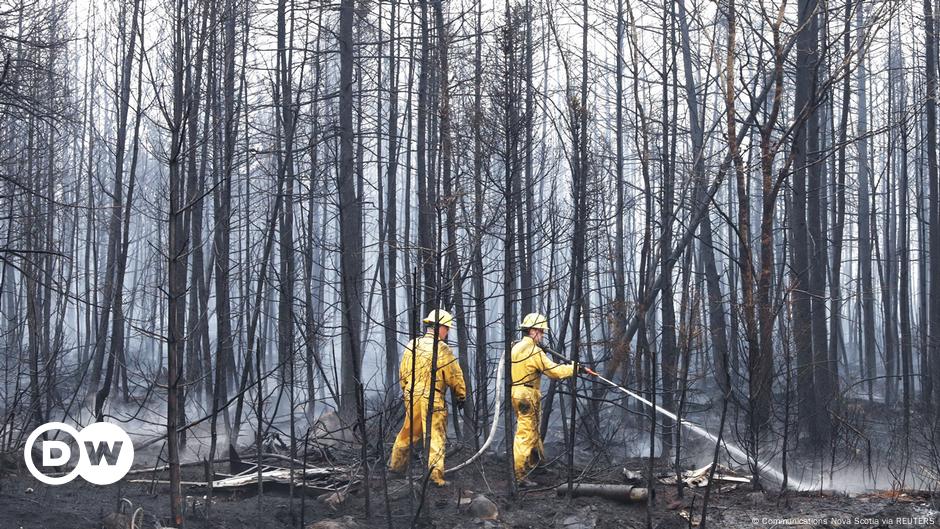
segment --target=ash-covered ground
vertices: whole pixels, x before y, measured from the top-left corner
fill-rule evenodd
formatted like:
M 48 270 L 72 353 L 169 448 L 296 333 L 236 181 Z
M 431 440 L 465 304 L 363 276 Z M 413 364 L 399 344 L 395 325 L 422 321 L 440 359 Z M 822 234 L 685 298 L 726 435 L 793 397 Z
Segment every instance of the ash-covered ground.
M 472 465 L 447 477 L 453 482 L 448 488 L 424 487 L 420 455 L 415 455 L 411 477 L 386 475 L 380 458 L 369 459 L 369 513 L 363 481 L 331 497 L 322 491 L 266 482 L 259 496 L 257 483 L 214 491 L 210 502 L 205 484 L 208 428 L 205 422 L 189 430 L 182 478 L 186 529 L 346 529 L 383 527 L 591 529 L 602 528 L 695 528 L 704 526 L 723 529 L 789 527 L 920 527 L 940 525 L 940 496 L 935 497 L 922 428 L 906 441 L 898 435 L 897 417 L 882 411 L 881 406 L 855 402 L 854 429 L 842 435 L 839 451 L 818 451 L 803 438 L 789 447 L 787 467 L 791 487 L 800 482 L 813 484 L 812 490 L 782 492 L 778 483 L 762 479 L 763 491 L 749 483 L 715 482 L 704 512 L 706 486 L 684 486 L 681 496 L 676 485 L 661 482 L 664 477 L 709 464 L 714 456 L 714 444 L 706 439 L 684 436 L 678 459 L 659 457 L 661 446 L 654 447 L 654 496 L 651 502 L 624 502 L 601 498 L 560 496 L 556 488 L 568 482 L 563 424 L 550 429 L 545 442 L 547 459 L 531 476 L 538 486 L 508 495 L 504 437 L 500 428 L 488 454 Z M 139 428 L 132 434 L 137 450 L 135 471 L 113 486 L 94 486 L 80 479 L 61 486 L 46 486 L 30 476 L 19 453 L 0 457 L 0 529 L 132 529 L 129 524 L 114 524 L 113 512 L 142 510 L 133 529 L 153 529 L 169 525 L 169 476 L 165 470 L 154 472 L 145 469 L 164 466 L 162 442 L 146 442 L 159 438 L 159 427 Z M 613 431 L 605 431 L 601 442 L 580 441 L 574 452 L 573 479 L 582 483 L 626 485 L 625 468 L 639 487 L 648 486 L 650 433 L 639 422 L 619 421 Z M 311 430 L 307 453 L 309 466 L 340 467 L 361 480 L 365 474 L 349 430 L 331 428 L 328 413 Z M 274 420 L 261 452 L 281 455 L 271 465 L 287 466 L 286 423 Z M 250 433 L 244 432 L 239 444 L 242 468 L 233 468 L 228 460 L 214 465 L 217 479 L 243 470 L 256 460 Z M 400 419 L 392 409 L 385 409 L 379 432 L 370 427 L 370 438 L 384 437 L 386 452 Z M 451 430 L 447 467 L 463 462 L 476 448 L 460 444 Z M 747 461 L 734 461 L 723 449 L 718 460 L 744 478 L 750 474 Z M 715 415 L 703 412 L 688 417 L 711 431 L 717 431 Z M 763 463 L 782 468 L 779 452 L 766 451 Z M 741 442 L 727 428 L 723 443 Z M 615 424 L 610 411 L 601 414 L 606 424 Z M 218 452 L 221 457 L 228 442 L 220 437 Z M 378 445 L 371 445 L 370 454 L 379 454 Z
M 366 516 L 365 489 L 360 483 L 332 505 L 316 497 L 319 492 L 295 489 L 293 500 L 288 486 L 268 484 L 259 499 L 256 483 L 236 490 L 217 491 L 207 509 L 205 487 L 185 486 L 186 528 L 267 529 L 310 527 L 317 529 L 343 529 L 383 527 L 591 529 L 596 528 L 671 528 L 700 527 L 705 488 L 686 488 L 680 498 L 675 485 L 657 484 L 655 496 L 649 508 L 645 502 L 627 503 L 593 497 L 570 498 L 557 495 L 556 486 L 566 483 L 567 473 L 559 460 L 550 460 L 531 476 L 538 486 L 511 497 L 507 494 L 505 458 L 491 456 L 451 477 L 452 485 L 442 490 L 429 485 L 422 496 L 420 462 L 414 465 L 413 483 L 402 475 L 385 481 L 380 468 L 372 468 L 370 487 L 370 516 Z M 936 501 L 929 493 L 896 491 L 839 493 L 829 491 L 799 492 L 755 492 L 750 484 L 733 485 L 716 483 L 711 492 L 705 523 L 709 527 L 725 528 L 816 527 L 922 527 L 940 524 Z M 126 529 L 102 525 L 110 513 L 119 509 L 125 497 L 132 505 L 130 510 L 143 509 L 139 529 L 162 527 L 170 507 L 166 472 L 130 475 L 118 484 L 100 487 L 78 480 L 63 486 L 47 486 L 35 480 L 23 469 L 9 469 L 0 480 L 0 529 Z M 604 467 L 576 467 L 575 477 L 582 482 L 623 484 L 623 465 Z M 496 505 L 495 519 L 483 520 L 494 514 L 478 505 L 469 508 L 464 500 L 482 495 Z M 186 466 L 183 471 L 183 482 L 203 482 L 205 470 L 200 466 Z M 643 471 L 649 460 L 631 458 L 625 465 Z M 671 464 L 661 460 L 655 474 L 667 473 Z M 463 449 L 452 456 L 459 459 Z

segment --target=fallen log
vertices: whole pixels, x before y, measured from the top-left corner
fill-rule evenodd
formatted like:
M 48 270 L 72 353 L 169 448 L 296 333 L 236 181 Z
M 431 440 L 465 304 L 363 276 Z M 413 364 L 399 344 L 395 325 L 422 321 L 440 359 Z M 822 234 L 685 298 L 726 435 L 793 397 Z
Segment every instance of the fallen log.
M 708 485 L 709 481 L 709 473 L 713 464 L 709 464 L 701 468 L 693 470 L 689 470 L 682 473 L 682 480 L 685 485 L 690 488 L 704 487 Z M 712 479 L 716 482 L 738 483 L 745 484 L 752 482 L 752 476 L 741 476 L 736 474 L 731 470 L 721 465 L 718 465 Z M 677 479 L 673 473 L 658 480 L 665 485 L 676 485 Z
M 149 473 L 164 472 L 170 469 L 170 465 L 161 465 L 163 466 L 143 467 L 132 469 L 127 472 L 127 475 L 133 475 Z M 199 460 L 200 461 L 195 461 L 180 463 L 180 468 L 205 465 L 205 461 Z M 216 459 L 213 463 L 224 463 L 228 460 L 220 459 Z
M 133 479 L 125 481 L 128 483 L 135 484 L 149 484 L 170 485 L 172 481 L 168 480 L 162 480 L 140 479 Z M 206 485 L 206 482 L 190 481 L 180 481 L 179 485 L 184 486 L 201 487 Z
M 293 482 L 295 486 L 327 492 L 344 490 L 358 483 L 346 470 L 338 468 L 308 468 L 305 473 L 296 468 L 293 473 Z M 213 490 L 235 489 L 257 484 L 260 476 L 256 473 L 245 473 L 216 480 L 211 483 Z M 265 483 L 291 484 L 291 470 L 283 468 L 272 468 L 261 471 L 260 480 Z M 193 487 L 209 487 L 209 482 L 193 481 L 181 482 L 182 485 Z M 151 480 L 129 480 L 130 483 L 151 483 Z M 155 483 L 163 484 L 165 480 L 156 480 Z
M 301 482 L 312 481 L 339 481 L 336 476 L 342 470 L 329 468 L 309 468 L 304 472 L 296 468 L 293 473 L 295 484 L 302 485 Z M 212 483 L 213 489 L 236 488 L 251 484 L 257 484 L 259 478 L 258 474 L 245 474 L 217 480 Z M 260 477 L 262 482 L 289 484 L 291 480 L 291 470 L 282 468 L 261 471 Z M 319 480 L 314 478 L 326 478 Z
M 572 486 L 571 497 L 595 496 L 622 502 L 639 502 L 646 501 L 649 495 L 648 489 L 629 485 L 576 483 Z M 562 496 L 568 494 L 568 484 L 562 484 L 555 489 L 558 496 Z

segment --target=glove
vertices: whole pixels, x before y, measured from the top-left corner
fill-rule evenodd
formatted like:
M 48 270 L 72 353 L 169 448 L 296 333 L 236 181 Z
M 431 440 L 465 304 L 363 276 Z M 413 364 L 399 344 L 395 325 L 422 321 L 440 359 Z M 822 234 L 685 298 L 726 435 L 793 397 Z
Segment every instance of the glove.
M 590 375 L 597 375 L 596 371 L 585 365 L 580 363 L 579 362 L 576 366 L 576 367 L 579 372 L 584 373 Z
M 463 411 L 465 407 L 466 400 L 465 398 L 463 399 L 458 399 L 456 400 L 456 404 L 457 408 L 461 411 Z

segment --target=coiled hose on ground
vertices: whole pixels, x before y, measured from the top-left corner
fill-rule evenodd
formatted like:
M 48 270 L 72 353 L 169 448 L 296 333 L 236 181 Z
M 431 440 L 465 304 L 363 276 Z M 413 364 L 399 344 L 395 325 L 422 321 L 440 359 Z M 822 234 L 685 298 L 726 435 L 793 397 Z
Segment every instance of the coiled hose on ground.
M 498 361 L 498 366 L 496 376 L 496 390 L 494 400 L 494 410 L 492 422 L 488 437 L 478 451 L 468 459 L 462 463 L 452 468 L 445 469 L 444 473 L 450 473 L 461 469 L 469 465 L 475 461 L 488 449 L 496 435 L 501 414 L 502 404 L 501 400 L 502 396 L 505 363 L 504 358 L 505 353 L 502 353 Z

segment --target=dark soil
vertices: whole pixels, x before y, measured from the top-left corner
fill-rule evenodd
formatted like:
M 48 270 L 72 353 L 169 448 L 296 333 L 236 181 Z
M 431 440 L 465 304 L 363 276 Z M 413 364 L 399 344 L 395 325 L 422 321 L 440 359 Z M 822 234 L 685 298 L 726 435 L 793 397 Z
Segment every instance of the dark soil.
M 448 488 L 440 489 L 429 485 L 421 505 L 421 481 L 417 476 L 415 494 L 409 495 L 409 480 L 400 478 L 388 480 L 389 509 L 384 501 L 385 491 L 380 474 L 373 478 L 371 492 L 371 519 L 366 518 L 363 489 L 355 490 L 334 510 L 310 493 L 302 500 L 298 489 L 291 501 L 287 487 L 268 485 L 259 503 L 256 486 L 219 493 L 214 497 L 208 519 L 204 488 L 184 487 L 187 529 L 260 529 L 293 528 L 326 519 L 345 519 L 345 524 L 336 527 L 356 527 L 348 522 L 351 516 L 362 528 L 410 527 L 414 518 L 412 509 L 422 506 L 416 527 L 453 528 L 529 528 L 538 529 L 647 528 L 647 506 L 594 498 L 557 497 L 554 487 L 566 481 L 567 474 L 559 463 L 538 470 L 533 477 L 539 486 L 510 499 L 506 490 L 504 461 L 492 459 L 481 465 L 460 471 Z M 707 527 L 726 529 L 760 527 L 922 527 L 940 524 L 940 518 L 929 495 L 878 493 L 856 495 L 791 493 L 785 495 L 754 493 L 748 484 L 728 490 L 713 489 L 706 519 Z M 109 486 L 93 486 L 79 479 L 62 486 L 44 486 L 23 470 L 0 477 L 0 529 L 99 529 L 105 515 L 116 510 L 123 496 L 145 511 L 143 529 L 154 529 L 169 513 L 168 486 L 123 482 Z M 652 528 L 676 528 L 699 527 L 704 489 L 687 489 L 680 500 L 674 487 L 659 484 L 650 514 Z M 457 504 L 459 496 L 469 490 L 486 495 L 500 508 L 497 521 L 478 521 Z M 584 481 L 620 483 L 620 467 L 587 476 Z M 183 480 L 203 481 L 203 470 L 198 467 L 185 467 Z M 137 479 L 151 479 L 152 474 L 128 476 Z

